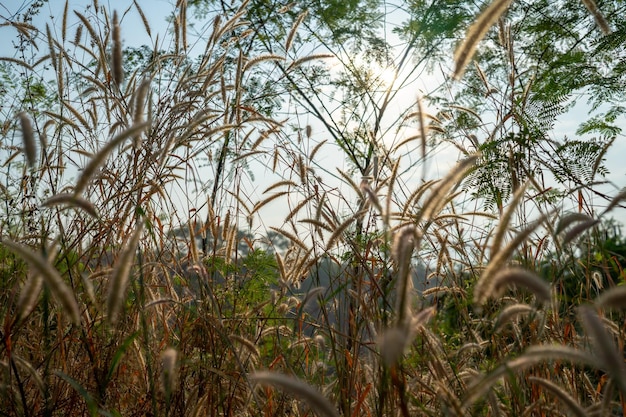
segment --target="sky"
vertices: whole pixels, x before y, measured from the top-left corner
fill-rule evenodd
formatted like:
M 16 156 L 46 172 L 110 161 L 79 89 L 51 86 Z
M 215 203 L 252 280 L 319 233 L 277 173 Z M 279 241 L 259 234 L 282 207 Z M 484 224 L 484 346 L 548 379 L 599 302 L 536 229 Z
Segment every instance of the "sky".
M 123 40 L 126 46 L 146 44 L 152 45 L 156 33 L 162 33 L 168 30 L 167 16 L 175 9 L 171 0 L 137 0 L 152 27 L 152 40 L 147 34 L 141 19 L 130 0 L 99 0 L 99 4 L 106 6 L 108 10 L 116 9 L 121 15 L 120 21 Z M 606 156 L 606 164 L 611 172 L 607 179 L 610 183 L 599 188 L 606 193 L 614 196 L 626 183 L 626 164 L 622 161 L 626 156 L 626 138 L 619 136 Z M 417 94 L 423 95 L 429 92 L 440 81 L 435 77 L 423 76 L 403 94 L 399 95 L 400 99 L 393 102 L 388 113 L 390 118 L 383 121 L 388 123 L 401 111 L 414 104 Z M 457 160 L 458 154 L 452 146 L 442 146 L 432 151 L 427 166 L 428 177 L 435 178 L 443 176 Z M 578 100 L 578 105 L 560 118 L 554 132 L 556 137 L 567 136 L 574 139 L 578 125 L 587 115 L 588 108 L 584 99 Z M 52 22 L 52 30 L 59 30 L 65 1 L 59 0 L 49 0 L 43 7 L 33 24 L 42 28 L 41 22 Z M 10 20 L 19 13 L 23 13 L 34 0 L 0 0 L 0 20 Z M 252 186 L 254 193 L 262 200 L 261 191 L 275 181 L 276 177 L 268 174 L 267 169 L 260 166 L 255 168 L 258 174 Z M 350 168 L 340 156 L 340 152 L 329 152 L 323 156 L 320 163 L 330 172 L 336 167 L 345 171 Z M 311 124 L 315 140 L 327 139 L 322 125 L 310 117 L 305 117 L 300 120 L 303 124 Z M 283 216 L 274 204 L 267 208 L 264 218 L 270 223 L 275 222 L 280 223 Z M 73 0 L 69 2 L 70 10 L 75 9 L 80 10 L 93 2 Z M 0 47 L 0 53 L 5 56 L 15 56 L 9 43 L 4 42 Z M 613 213 L 620 221 L 626 220 L 625 210 L 618 210 Z M 76 18 L 71 14 L 68 32 L 73 35 Z M 12 28 L 0 27 L 0 35 L 4 37 Z M 347 193 L 351 192 L 344 185 L 338 184 L 339 190 Z M 407 131 L 407 135 L 416 133 Z

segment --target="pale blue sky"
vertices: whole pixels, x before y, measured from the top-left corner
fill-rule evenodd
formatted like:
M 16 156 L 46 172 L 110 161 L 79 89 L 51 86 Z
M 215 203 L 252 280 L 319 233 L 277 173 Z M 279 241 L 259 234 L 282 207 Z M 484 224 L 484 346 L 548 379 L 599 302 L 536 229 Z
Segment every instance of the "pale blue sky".
M 110 10 L 116 9 L 121 17 L 122 37 L 126 46 L 152 45 L 157 33 L 163 33 L 169 29 L 165 18 L 174 10 L 175 0 L 137 0 L 152 26 L 152 39 L 147 35 L 142 22 L 131 0 L 99 0 L 98 3 Z M 626 185 L 626 138 L 619 136 L 607 155 L 607 165 L 611 172 L 608 179 L 613 184 L 601 187 L 602 192 L 613 195 Z M 554 134 L 557 139 L 565 135 L 574 139 L 577 126 L 586 116 L 587 108 L 583 98 L 575 109 L 561 117 Z M 41 29 L 48 22 L 52 21 L 52 30 L 59 30 L 65 4 L 65 0 L 49 0 L 43 7 L 33 23 Z M 456 152 L 451 147 L 438 149 L 429 165 L 429 176 L 435 177 L 443 175 L 456 159 Z M 0 20 L 10 19 L 18 13 L 23 13 L 35 0 L 0 0 Z M 0 54 L 7 56 L 15 56 L 15 51 L 7 40 L 14 36 L 15 29 L 8 27 L 1 27 L 0 34 L 5 40 L 0 46 Z M 392 104 L 391 115 L 412 104 L 415 98 L 415 86 L 409 93 L 402 95 L 403 98 Z M 254 187 L 260 192 L 276 179 L 261 172 Z M 326 139 L 321 125 L 316 123 L 312 118 L 302 120 L 303 124 L 312 124 L 314 133 L 321 139 Z M 343 170 L 348 169 L 344 161 L 333 157 L 332 153 L 327 156 L 325 164 L 336 165 Z M 69 2 L 69 9 L 83 10 L 85 6 L 93 4 L 91 1 L 73 0 Z M 77 20 L 74 14 L 70 13 L 68 37 L 72 38 L 74 31 L 73 26 Z M 418 90 L 425 90 L 435 81 L 422 79 Z M 626 217 L 623 210 L 616 210 L 614 215 L 622 220 Z M 273 207 L 271 214 L 275 214 L 276 209 Z M 160 39 L 166 38 L 161 34 Z M 282 215 L 275 218 L 280 219 Z

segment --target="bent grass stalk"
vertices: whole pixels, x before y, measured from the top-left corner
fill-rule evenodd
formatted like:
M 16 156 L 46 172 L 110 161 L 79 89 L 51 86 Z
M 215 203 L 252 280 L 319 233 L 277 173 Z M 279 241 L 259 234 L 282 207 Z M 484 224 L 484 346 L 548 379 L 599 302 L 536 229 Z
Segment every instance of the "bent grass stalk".
M 34 273 L 40 274 L 44 280 L 51 292 L 64 308 L 69 315 L 72 322 L 77 325 L 80 325 L 80 309 L 73 290 L 66 284 L 57 270 L 51 266 L 47 260 L 34 252 L 29 248 L 21 244 L 5 239 L 0 241 L 5 246 L 23 259 L 34 269 Z
M 340 417 L 334 406 L 320 392 L 301 380 L 299 379 L 274 372 L 262 371 L 248 375 L 248 379 L 255 383 L 270 385 L 275 386 L 291 394 L 299 397 L 306 401 L 311 407 L 321 414 L 330 417 Z
M 111 275 L 111 280 L 106 303 L 107 311 L 107 317 L 110 323 L 116 323 L 125 301 L 126 295 L 126 290 L 128 286 L 130 272 L 132 267 L 136 249 L 143 230 L 143 222 L 138 222 L 134 232 L 127 245 L 123 251 Z

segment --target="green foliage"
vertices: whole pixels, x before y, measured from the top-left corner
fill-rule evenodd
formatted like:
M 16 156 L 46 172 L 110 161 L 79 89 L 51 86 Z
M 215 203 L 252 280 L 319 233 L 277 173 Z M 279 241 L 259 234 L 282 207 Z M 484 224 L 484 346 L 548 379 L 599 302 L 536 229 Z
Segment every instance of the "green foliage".
M 529 3 L 513 2 L 506 16 L 488 34 L 475 58 L 477 66 L 469 68 L 461 85 L 453 87 L 453 99 L 441 97 L 436 100 L 444 106 L 448 103 L 465 106 L 481 116 L 483 124 L 463 112 L 454 111 L 455 116 L 442 136 L 467 152 L 482 151 L 481 162 L 470 183 L 474 195 L 484 199 L 487 208 L 501 207 L 515 189 L 530 176 L 541 182 L 554 180 L 566 187 L 572 182 L 584 187 L 608 173 L 602 162 L 606 148 L 621 131 L 618 122 L 623 113 L 621 102 L 624 90 L 619 67 L 611 63 L 622 60 L 623 48 L 619 41 L 622 29 L 624 5 L 620 2 L 605 2 L 600 6 L 603 13 L 611 18 L 616 31 L 604 36 L 579 0 L 562 0 L 556 8 L 552 2 L 536 1 Z M 590 114 L 587 120 L 581 120 L 576 139 L 564 137 L 553 130 L 556 120 L 575 104 L 582 92 L 586 94 L 593 110 L 603 110 L 603 114 Z M 589 133 L 601 134 L 599 139 L 581 136 Z M 468 143 L 467 137 L 476 138 Z
M 259 304 L 268 299 L 269 295 L 269 290 L 278 286 L 278 266 L 274 255 L 260 249 L 256 249 L 247 254 L 241 262 L 243 275 L 240 285 L 240 294 L 246 301 L 254 305 Z

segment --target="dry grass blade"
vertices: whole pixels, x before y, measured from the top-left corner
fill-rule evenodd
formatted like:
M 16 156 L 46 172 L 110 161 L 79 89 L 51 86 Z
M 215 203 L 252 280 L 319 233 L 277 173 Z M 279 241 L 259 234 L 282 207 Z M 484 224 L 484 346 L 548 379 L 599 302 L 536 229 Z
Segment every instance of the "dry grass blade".
M 510 267 L 499 271 L 494 275 L 493 280 L 494 289 L 492 294 L 495 298 L 501 295 L 508 285 L 512 285 L 524 287 L 531 291 L 537 298 L 541 302 L 546 302 L 550 300 L 550 286 L 541 278 L 536 274 L 530 271 L 516 267 Z
M 53 295 L 61 304 L 70 315 L 71 320 L 75 324 L 80 324 L 80 310 L 72 289 L 64 282 L 59 272 L 50 265 L 47 260 L 33 252 L 30 248 L 12 241 L 3 239 L 1 243 L 28 263 L 36 272 L 41 275 Z
M 487 374 L 479 376 L 476 381 L 467 389 L 465 398 L 463 404 L 463 408 L 469 407 L 477 400 L 484 397 L 487 391 L 498 381 L 503 377 L 521 371 L 539 363 L 551 360 L 560 360 L 594 367 L 598 365 L 594 357 L 588 353 L 571 347 L 560 345 L 537 345 L 529 348 L 520 356 L 514 359 L 505 362 Z
M 452 77 L 457 80 L 461 78 L 468 63 L 469 63 L 475 52 L 479 42 L 483 39 L 487 32 L 506 11 L 512 2 L 512 0 L 494 0 L 489 6 L 477 19 L 469 28 L 465 38 L 461 44 L 457 49 L 454 56 L 455 65 L 455 69 Z
M 603 367 L 606 372 L 613 377 L 620 387 L 622 392 L 626 393 L 626 367 L 624 363 L 623 357 L 617 349 L 615 342 L 606 329 L 602 321 L 593 307 L 585 305 L 578 308 L 578 315 L 585 331 L 591 340 L 594 347 L 595 356 L 597 356 Z
M 587 417 L 588 415 L 578 402 L 562 388 L 550 381 L 542 378 L 530 376 L 528 379 L 531 382 L 540 385 L 546 389 L 560 399 L 569 409 L 572 414 L 571 415 L 582 417 Z
M 595 304 L 599 307 L 603 308 L 616 309 L 626 309 L 626 286 L 621 285 L 612 288 L 604 292 L 595 300 Z
M 111 152 L 127 138 L 138 134 L 148 126 L 148 122 L 144 122 L 132 126 L 109 141 L 92 159 L 83 170 L 82 174 L 80 175 L 74 188 L 74 193 L 77 195 L 81 193 L 87 185 L 94 174 L 100 165 L 103 164 Z
M 95 218 L 99 218 L 97 211 L 91 202 L 79 196 L 69 193 L 61 193 L 53 196 L 49 198 L 42 203 L 42 206 L 46 207 L 50 207 L 63 204 L 71 206 L 80 208 L 90 215 Z
M 528 183 L 525 183 L 514 195 L 506 211 L 502 215 L 497 229 L 492 242 L 491 249 L 491 256 L 494 256 L 500 249 L 503 240 L 507 230 L 508 230 L 509 223 L 525 192 Z
M 24 151 L 29 167 L 32 168 L 34 167 L 37 161 L 37 155 L 35 142 L 33 128 L 31 122 L 29 118 L 24 111 L 18 114 L 22 131 L 23 139 Z
M 112 46 L 112 78 L 119 88 L 122 84 L 124 75 L 123 64 L 123 59 L 121 37 L 121 31 L 118 19 L 117 11 L 114 11 L 113 17 Z
M 110 323 L 115 323 L 124 303 L 126 290 L 131 269 L 136 249 L 143 230 L 143 222 L 138 222 L 135 230 L 126 247 L 117 261 L 117 263 L 112 273 L 107 299 L 107 316 Z
M 594 0 L 581 0 L 590 13 L 594 18 L 598 26 L 604 34 L 610 34 L 611 30 L 605 17 L 600 11 L 597 6 Z
M 278 373 L 266 371 L 262 371 L 249 375 L 249 379 L 253 382 L 261 384 L 273 385 L 289 393 L 300 397 L 304 400 L 315 410 L 319 413 L 331 417 L 340 417 L 332 403 L 317 390 L 299 379 Z

